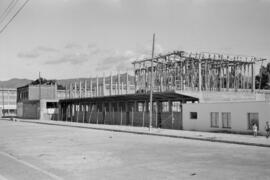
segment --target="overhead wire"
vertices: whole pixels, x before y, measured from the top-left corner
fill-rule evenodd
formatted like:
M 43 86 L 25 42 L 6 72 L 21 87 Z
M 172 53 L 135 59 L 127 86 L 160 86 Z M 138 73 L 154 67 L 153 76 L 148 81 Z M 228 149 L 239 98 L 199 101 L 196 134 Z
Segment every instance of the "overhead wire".
M 26 0 L 22 5 L 16 12 L 9 20 L 5 26 L 0 30 L 0 34 L 4 32 L 4 31 L 8 26 L 20 12 L 26 5 L 30 0 Z
M 0 24 L 3 23 L 11 11 L 15 6 L 18 2 L 18 0 L 12 0 L 9 4 L 8 6 L 1 15 L 0 18 Z

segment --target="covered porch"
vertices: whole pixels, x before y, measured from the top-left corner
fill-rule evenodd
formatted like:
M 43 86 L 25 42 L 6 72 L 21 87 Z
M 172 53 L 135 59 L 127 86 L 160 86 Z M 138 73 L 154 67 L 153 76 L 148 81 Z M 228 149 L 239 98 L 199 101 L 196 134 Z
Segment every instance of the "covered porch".
M 122 125 L 149 127 L 149 109 L 150 95 L 145 93 L 146 94 L 135 94 L 121 95 L 98 97 L 86 98 L 66 99 L 60 100 L 59 104 L 60 108 L 59 114 L 60 118 L 59 119 L 63 121 L 67 121 L 85 123 L 103 124 Z M 182 129 L 182 104 L 188 102 L 193 103 L 198 101 L 198 98 L 188 96 L 174 92 L 161 92 L 157 93 L 153 93 L 153 106 L 152 127 L 160 128 L 173 129 Z

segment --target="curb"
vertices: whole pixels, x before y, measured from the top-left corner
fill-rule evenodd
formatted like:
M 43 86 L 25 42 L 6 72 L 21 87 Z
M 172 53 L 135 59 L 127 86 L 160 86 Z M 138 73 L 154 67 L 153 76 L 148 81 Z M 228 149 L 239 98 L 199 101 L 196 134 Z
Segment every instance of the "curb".
M 175 135 L 164 134 L 145 132 L 132 131 L 126 130 L 114 129 L 106 128 L 90 127 L 78 125 L 66 124 L 58 124 L 43 122 L 38 122 L 24 120 L 20 119 L 19 122 L 31 123 L 38 124 L 50 125 L 66 127 L 71 127 L 87 129 L 99 130 L 115 132 L 119 132 L 126 133 L 144 135 L 159 136 L 164 137 L 177 138 L 193 140 L 198 140 L 202 141 L 215 142 L 231 144 L 244 145 L 250 146 L 265 147 L 269 147 L 270 149 L 270 144 L 253 143 L 245 142 L 234 141 L 226 140 L 221 140 L 209 138 L 204 138 L 194 137 Z

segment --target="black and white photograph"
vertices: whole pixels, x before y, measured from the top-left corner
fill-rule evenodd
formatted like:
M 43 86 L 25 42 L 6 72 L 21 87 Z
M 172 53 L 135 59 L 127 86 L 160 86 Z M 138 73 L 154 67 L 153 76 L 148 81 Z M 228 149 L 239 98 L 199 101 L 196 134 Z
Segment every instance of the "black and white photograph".
M 270 0 L 0 0 L 0 180 L 190 180 L 270 180 L 270 12 Z

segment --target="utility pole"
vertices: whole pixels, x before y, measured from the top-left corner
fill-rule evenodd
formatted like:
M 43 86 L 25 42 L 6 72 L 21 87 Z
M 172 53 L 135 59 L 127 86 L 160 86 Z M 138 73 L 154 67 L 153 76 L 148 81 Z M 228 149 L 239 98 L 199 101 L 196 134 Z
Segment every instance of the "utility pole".
M 149 130 L 151 133 L 152 121 L 152 112 L 153 106 L 152 108 L 153 104 L 153 60 L 154 56 L 155 40 L 155 32 L 153 35 L 152 53 L 151 66 L 151 75 L 150 82 L 151 80 L 150 85 L 150 108 L 149 119 L 150 117 L 149 122 Z
M 40 118 L 41 104 L 41 76 L 39 71 L 39 108 L 37 114 L 38 112 L 37 116 L 40 120 L 41 116 Z
M 39 100 L 41 100 L 41 76 L 39 71 Z

